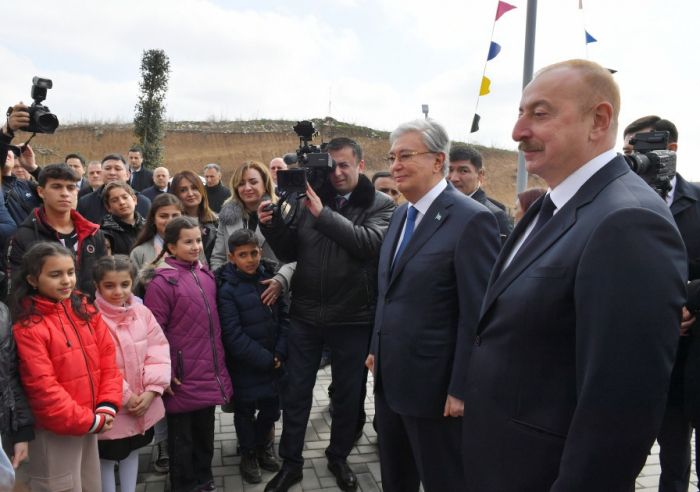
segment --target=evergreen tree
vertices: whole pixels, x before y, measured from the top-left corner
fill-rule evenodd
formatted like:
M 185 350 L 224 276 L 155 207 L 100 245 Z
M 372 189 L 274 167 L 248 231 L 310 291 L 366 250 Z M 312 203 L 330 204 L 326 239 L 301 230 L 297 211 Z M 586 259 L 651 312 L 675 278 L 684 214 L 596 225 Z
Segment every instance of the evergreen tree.
M 165 106 L 164 102 L 166 95 L 170 72 L 170 66 L 169 59 L 163 50 L 144 50 L 141 65 L 142 80 L 139 84 L 141 94 L 135 108 L 134 129 L 134 135 L 139 138 L 144 160 L 142 164 L 148 168 L 153 169 L 162 165 L 164 147 L 163 142 L 165 135 Z

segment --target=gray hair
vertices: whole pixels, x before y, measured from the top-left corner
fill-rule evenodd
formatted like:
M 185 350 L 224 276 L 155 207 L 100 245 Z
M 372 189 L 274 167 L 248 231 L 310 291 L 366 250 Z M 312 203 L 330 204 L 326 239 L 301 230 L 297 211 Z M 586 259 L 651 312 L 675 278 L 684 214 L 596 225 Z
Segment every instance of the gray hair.
M 204 166 L 204 172 L 209 169 L 214 169 L 216 172 L 220 174 L 221 172 L 221 168 L 218 164 L 212 163 L 211 163 Z
M 451 143 L 447 132 L 443 125 L 436 120 L 428 118 L 429 119 L 418 119 L 399 125 L 391 134 L 389 138 L 390 143 L 392 146 L 396 139 L 405 134 L 411 132 L 421 132 L 424 143 L 430 152 L 437 153 L 444 153 L 445 159 L 442 169 L 443 176 L 447 175 L 449 163 L 449 155 Z

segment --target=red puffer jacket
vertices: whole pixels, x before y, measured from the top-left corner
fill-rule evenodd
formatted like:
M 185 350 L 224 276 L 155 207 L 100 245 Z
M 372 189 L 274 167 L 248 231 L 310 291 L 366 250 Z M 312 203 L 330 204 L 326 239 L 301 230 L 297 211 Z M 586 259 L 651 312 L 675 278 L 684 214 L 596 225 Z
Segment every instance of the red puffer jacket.
M 26 306 L 34 302 L 34 308 L 42 317 L 33 316 L 25 323 L 19 322 L 14 324 L 14 336 L 16 340 L 20 377 L 35 418 L 35 427 L 48 430 L 57 434 L 78 436 L 90 433 L 98 433 L 104 425 L 106 414 L 114 416 L 121 405 L 123 378 L 117 366 L 114 343 L 100 314 L 91 306 L 86 306 L 92 316 L 89 322 L 80 319 L 73 310 L 69 301 L 53 302 L 36 295 L 25 300 Z

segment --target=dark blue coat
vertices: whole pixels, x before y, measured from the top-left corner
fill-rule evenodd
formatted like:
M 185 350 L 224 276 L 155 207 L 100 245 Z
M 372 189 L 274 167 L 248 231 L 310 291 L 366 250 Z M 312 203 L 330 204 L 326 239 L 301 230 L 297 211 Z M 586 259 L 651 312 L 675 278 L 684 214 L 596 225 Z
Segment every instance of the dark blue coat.
M 15 223 L 15 228 L 18 228 L 31 213 L 36 208 L 41 206 L 42 202 L 36 191 L 36 184 L 29 181 L 21 180 L 17 179 L 15 175 L 2 176 L 2 187 L 4 195 L 5 206 L 11 217 Z
M 221 272 L 220 285 L 217 296 L 217 301 L 228 370 L 237 396 L 246 399 L 270 398 L 277 395 L 286 381 L 286 375 L 283 368 L 274 369 L 274 359 L 276 354 L 281 361 L 287 358 L 287 334 L 289 327 L 288 307 L 282 296 L 270 308 L 262 303 L 261 296 L 267 287 L 261 281 L 273 278 L 274 270 L 269 262 L 264 259 L 255 274 L 249 275 L 240 271 L 231 263 L 227 263 Z

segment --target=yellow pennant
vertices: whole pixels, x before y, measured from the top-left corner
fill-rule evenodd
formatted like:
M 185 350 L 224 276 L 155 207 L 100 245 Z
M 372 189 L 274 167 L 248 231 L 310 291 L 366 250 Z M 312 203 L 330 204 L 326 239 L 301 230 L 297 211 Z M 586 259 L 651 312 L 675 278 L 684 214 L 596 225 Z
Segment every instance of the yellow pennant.
M 489 94 L 490 92 L 490 86 L 491 80 L 484 76 L 482 82 L 480 90 L 479 96 L 483 96 Z

